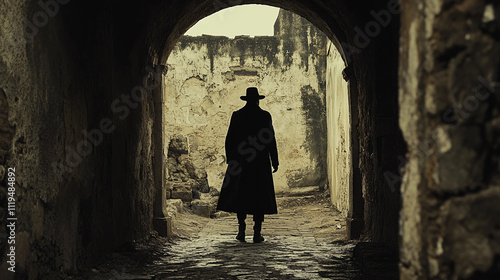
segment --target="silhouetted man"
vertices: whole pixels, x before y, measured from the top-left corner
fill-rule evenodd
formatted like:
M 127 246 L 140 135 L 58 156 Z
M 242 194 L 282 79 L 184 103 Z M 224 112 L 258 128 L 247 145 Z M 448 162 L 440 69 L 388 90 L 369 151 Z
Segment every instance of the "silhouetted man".
M 238 111 L 233 112 L 225 143 L 226 154 L 228 167 L 226 172 L 217 207 L 218 210 L 237 213 L 239 229 L 236 239 L 245 243 L 245 232 L 246 226 L 245 221 L 247 214 L 252 214 L 254 222 L 254 233 L 253 242 L 258 243 L 264 241 L 261 231 L 264 214 L 277 214 L 277 209 L 271 167 L 272 165 L 274 174 L 278 169 L 278 154 L 272 121 L 270 113 L 259 108 L 259 100 L 266 97 L 259 94 L 256 87 L 248 87 L 245 96 L 240 96 L 241 99 L 247 101 L 246 105 Z

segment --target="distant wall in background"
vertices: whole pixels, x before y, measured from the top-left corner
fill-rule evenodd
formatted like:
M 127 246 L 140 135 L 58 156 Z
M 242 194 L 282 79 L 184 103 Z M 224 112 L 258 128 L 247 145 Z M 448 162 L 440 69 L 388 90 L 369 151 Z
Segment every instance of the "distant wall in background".
M 280 160 L 280 170 L 274 175 L 276 191 L 283 191 L 290 187 L 296 187 L 327 184 L 327 162 L 326 95 L 327 47 L 330 43 L 327 37 L 303 18 L 285 10 L 281 10 L 275 25 L 275 36 L 255 37 L 238 37 L 234 39 L 216 36 L 182 37 L 168 59 L 168 71 L 164 78 L 164 97 L 165 151 L 167 151 L 170 138 L 175 135 L 182 135 L 188 138 L 190 156 L 195 168 L 207 170 L 209 185 L 220 189 L 226 168 L 224 146 L 224 142 L 232 112 L 244 106 L 245 102 L 239 98 L 249 86 L 257 86 L 261 94 L 267 97 L 261 101 L 261 107 L 272 114 L 278 145 Z M 329 60 L 339 60 L 338 65 L 344 64 L 338 55 Z

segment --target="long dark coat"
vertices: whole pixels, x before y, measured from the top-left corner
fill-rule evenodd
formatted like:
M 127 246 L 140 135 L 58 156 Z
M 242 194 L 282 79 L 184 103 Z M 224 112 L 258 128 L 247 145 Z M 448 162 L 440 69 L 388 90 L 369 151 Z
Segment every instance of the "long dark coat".
M 218 203 L 217 209 L 229 212 L 253 214 L 276 214 L 277 210 L 271 165 L 276 168 L 279 164 L 276 142 L 270 113 L 261 109 L 258 105 L 248 104 L 241 109 L 233 112 L 225 143 L 227 161 L 228 165 Z

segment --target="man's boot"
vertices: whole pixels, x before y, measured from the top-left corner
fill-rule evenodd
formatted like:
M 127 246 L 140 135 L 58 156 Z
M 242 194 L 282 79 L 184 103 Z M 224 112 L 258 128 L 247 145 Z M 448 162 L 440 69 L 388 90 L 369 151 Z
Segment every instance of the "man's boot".
M 237 235 L 236 238 L 238 240 L 241 242 L 246 242 L 245 239 L 245 235 L 246 225 L 244 222 L 239 224 L 239 230 Z
M 245 242 L 245 235 L 246 225 L 245 220 L 247 215 L 245 214 L 247 213 L 237 213 L 237 217 L 239 226 L 239 230 L 237 235 L 236 238 L 238 240 L 241 242 Z
M 254 243 L 259 243 L 263 241 L 264 241 L 264 239 L 261 234 L 262 222 L 255 222 L 254 227 L 254 235 L 253 239 Z

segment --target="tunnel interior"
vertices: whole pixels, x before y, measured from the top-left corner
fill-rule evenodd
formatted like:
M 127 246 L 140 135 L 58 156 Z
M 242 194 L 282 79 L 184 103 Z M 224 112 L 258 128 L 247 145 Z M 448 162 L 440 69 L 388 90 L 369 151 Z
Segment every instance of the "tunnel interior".
M 399 7 L 397 1 L 187 1 L 151 1 L 146 4 L 135 1 L 60 1 L 48 8 L 40 6 L 36 1 L 2 2 L 0 9 L 7 16 L 0 19 L 1 32 L 7 39 L 0 43 L 1 56 L 0 67 L 1 87 L 0 94 L 1 120 L 0 164 L 17 168 L 17 216 L 19 221 L 16 236 L 18 273 L 32 279 L 63 271 L 69 273 L 98 261 L 108 253 L 163 226 L 162 202 L 165 179 L 165 151 L 163 143 L 163 103 L 161 81 L 169 55 L 184 32 L 199 20 L 223 8 L 244 4 L 263 4 L 280 7 L 304 17 L 328 36 L 340 53 L 346 65 L 345 79 L 349 81 L 349 93 L 351 118 L 352 180 L 351 199 L 348 216 L 348 230 L 351 238 L 363 237 L 374 242 L 382 242 L 394 249 L 398 248 L 398 214 L 401 207 L 399 181 L 387 181 L 385 173 L 399 174 L 398 155 L 404 155 L 407 150 L 398 126 L 398 81 Z M 390 16 L 386 23 L 379 23 L 372 12 L 384 11 Z M 7 253 L 6 243 L 2 243 L 1 251 Z M 26 17 L 31 24 L 25 24 Z

